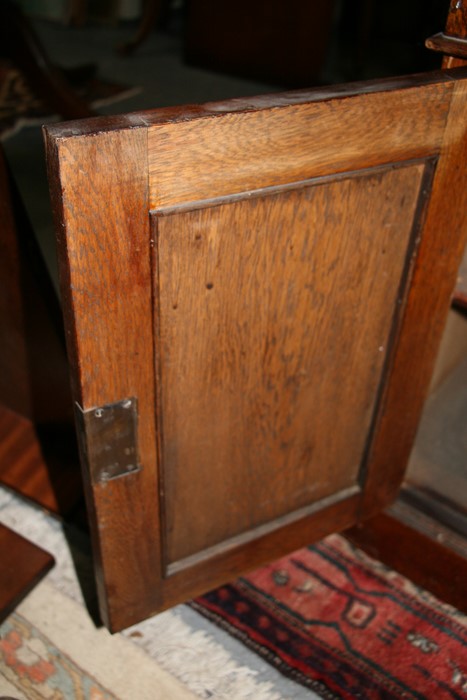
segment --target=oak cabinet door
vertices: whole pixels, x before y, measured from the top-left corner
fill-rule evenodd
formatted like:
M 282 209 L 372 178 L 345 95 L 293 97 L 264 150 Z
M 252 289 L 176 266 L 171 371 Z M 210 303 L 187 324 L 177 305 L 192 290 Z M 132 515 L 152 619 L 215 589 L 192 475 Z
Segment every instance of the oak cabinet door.
M 114 631 L 377 512 L 396 496 L 413 440 L 461 256 L 466 225 L 465 126 L 467 71 L 459 70 L 326 90 L 285 94 L 65 124 L 46 129 L 50 183 L 56 218 L 62 292 L 83 469 L 94 540 L 102 616 Z

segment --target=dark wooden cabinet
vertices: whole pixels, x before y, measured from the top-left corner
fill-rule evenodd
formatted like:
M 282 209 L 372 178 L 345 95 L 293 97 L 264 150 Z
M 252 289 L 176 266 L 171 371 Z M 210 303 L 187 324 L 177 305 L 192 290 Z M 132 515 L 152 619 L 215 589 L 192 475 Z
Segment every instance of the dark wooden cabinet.
M 93 534 L 102 614 L 107 625 L 115 631 L 331 532 L 343 530 L 375 514 L 394 499 L 400 487 L 426 395 L 465 240 L 467 203 L 465 118 L 467 70 L 462 68 L 393 80 L 151 112 L 65 124 L 46 128 L 49 175 L 56 220 L 64 311 L 83 470 Z
M 188 62 L 215 70 L 271 82 L 277 87 L 292 88 L 308 86 L 317 84 L 330 47 L 336 3 L 332 0 L 293 0 L 287 4 L 279 0 L 241 0 L 217 2 L 213 0 L 189 0 L 186 4 L 184 42 L 185 57 Z

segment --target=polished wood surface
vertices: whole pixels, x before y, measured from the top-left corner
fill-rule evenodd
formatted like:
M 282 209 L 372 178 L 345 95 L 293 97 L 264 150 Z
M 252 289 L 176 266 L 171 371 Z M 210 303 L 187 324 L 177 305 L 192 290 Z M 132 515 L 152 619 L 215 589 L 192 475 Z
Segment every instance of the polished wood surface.
M 52 556 L 7 527 L 0 523 L 0 556 L 1 560 L 0 573 L 0 623 L 4 620 L 39 581 L 53 566 L 54 560 Z
M 467 40 L 467 7 L 464 2 L 457 0 L 450 0 L 450 5 L 444 35 L 449 39 L 454 39 L 455 44 L 457 39 L 462 43 Z M 458 67 L 466 64 L 466 60 L 465 56 L 459 56 L 454 53 L 450 54 L 451 43 L 441 50 L 446 54 L 443 58 L 443 67 L 446 68 Z
M 80 501 L 82 489 L 73 426 L 73 412 L 61 309 L 23 205 L 7 167 L 2 151 L 0 151 L 0 217 L 2 224 L 0 245 L 0 482 L 56 513 L 66 515 Z
M 449 36 L 444 33 L 440 33 L 435 35 L 426 41 L 427 48 L 447 54 L 457 59 L 462 59 L 464 62 L 467 58 L 467 40 Z
M 83 455 L 104 619 L 114 631 L 330 532 L 344 528 L 382 508 L 396 495 L 422 407 L 465 240 L 465 114 L 466 70 L 340 88 L 140 114 L 47 128 L 46 132 L 51 189 L 57 224 L 63 298 L 75 398 L 84 410 L 137 396 L 140 471 L 105 482 L 92 478 Z M 324 402 L 315 415 L 314 402 Z
M 446 23 L 445 34 L 461 39 L 467 39 L 467 9 L 466 4 L 457 0 L 450 0 L 450 5 Z

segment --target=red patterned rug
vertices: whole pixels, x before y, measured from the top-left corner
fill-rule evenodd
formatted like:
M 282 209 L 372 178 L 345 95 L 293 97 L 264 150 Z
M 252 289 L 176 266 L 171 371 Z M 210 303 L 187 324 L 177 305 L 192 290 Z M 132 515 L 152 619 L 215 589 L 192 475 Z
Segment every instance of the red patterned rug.
M 323 698 L 358 699 L 365 700 L 407 698 L 435 700 L 465 700 L 467 696 L 467 618 L 356 549 L 340 536 L 332 536 L 314 546 L 300 550 L 229 585 L 220 588 L 193 601 L 194 608 L 238 638 L 286 675 L 314 691 Z

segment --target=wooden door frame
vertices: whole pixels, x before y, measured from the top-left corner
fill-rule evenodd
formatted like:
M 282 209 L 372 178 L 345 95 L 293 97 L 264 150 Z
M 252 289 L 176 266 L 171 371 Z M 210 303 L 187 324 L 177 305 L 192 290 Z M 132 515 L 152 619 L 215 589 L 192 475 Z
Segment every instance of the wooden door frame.
M 82 450 L 83 471 L 94 542 L 100 603 L 105 624 L 115 631 L 237 575 L 252 565 L 256 566 L 302 545 L 307 538 L 317 539 L 377 512 L 397 495 L 422 408 L 464 244 L 466 182 L 457 164 L 467 161 L 467 140 L 462 128 L 467 71 L 460 69 L 404 78 L 186 108 L 165 109 L 122 117 L 94 119 L 45 128 L 47 156 L 60 259 L 60 274 L 74 395 L 79 411 L 91 411 L 123 401 L 138 400 L 137 438 L 140 468 L 121 478 L 97 482 L 91 478 L 86 450 Z M 410 261 L 412 285 L 403 309 L 388 368 L 391 378 L 381 400 L 366 469 L 368 486 L 362 499 L 356 492 L 343 503 L 330 502 L 328 507 L 291 522 L 248 543 L 235 545 L 205 561 L 165 578 L 160 547 L 161 518 L 158 495 L 158 438 L 154 413 L 157 397 L 153 334 L 146 319 L 153 318 L 152 239 L 149 212 L 185 202 L 230 194 L 300 179 L 305 169 L 309 178 L 395 162 L 399 159 L 438 158 L 430 203 L 424 217 L 416 259 Z M 361 115 L 360 138 L 374 143 L 371 164 L 345 149 L 353 136 L 343 127 L 341 142 L 321 143 L 315 120 L 320 115 L 345 125 L 346 110 L 358 102 Z M 285 137 L 276 147 L 285 164 L 279 175 L 262 162 L 261 119 L 267 109 Z M 430 142 L 430 131 L 420 128 L 423 99 L 433 105 L 441 124 L 435 142 Z M 396 94 L 395 113 L 382 130 L 380 120 L 386 94 Z M 286 138 L 305 115 L 310 128 L 290 144 Z M 437 113 L 437 100 L 447 96 L 448 111 Z M 173 148 L 179 149 L 176 163 L 173 159 Z M 238 142 L 243 154 L 239 163 Z

